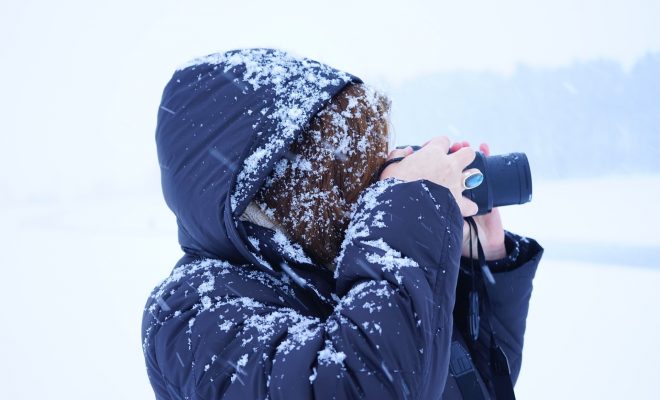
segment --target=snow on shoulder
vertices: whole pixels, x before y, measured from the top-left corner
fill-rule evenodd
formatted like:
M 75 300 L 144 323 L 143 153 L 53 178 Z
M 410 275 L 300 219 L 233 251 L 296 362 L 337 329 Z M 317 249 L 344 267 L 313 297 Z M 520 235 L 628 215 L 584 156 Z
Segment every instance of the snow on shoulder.
M 351 217 L 351 221 L 347 229 L 339 254 L 335 260 L 336 268 L 334 274 L 335 279 L 339 276 L 339 271 L 341 267 L 341 261 L 344 256 L 346 247 L 355 240 L 362 237 L 368 237 L 370 232 L 369 225 L 380 227 L 385 226 L 382 220 L 383 214 L 377 213 L 373 216 L 372 221 L 368 221 L 372 215 L 371 211 L 383 202 L 378 200 L 378 197 L 388 189 L 395 185 L 404 182 L 395 178 L 388 178 L 375 183 L 364 191 L 360 196 L 356 204 L 355 212 Z

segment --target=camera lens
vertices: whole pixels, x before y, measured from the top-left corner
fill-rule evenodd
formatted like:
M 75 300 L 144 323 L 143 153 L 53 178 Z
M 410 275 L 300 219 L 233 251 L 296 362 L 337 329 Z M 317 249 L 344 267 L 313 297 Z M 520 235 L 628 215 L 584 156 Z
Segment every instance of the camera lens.
M 527 157 L 524 153 L 511 153 L 509 154 L 486 157 L 486 161 L 489 174 L 488 178 L 492 187 L 493 203 L 493 207 L 517 204 L 522 204 L 531 201 L 532 195 L 532 185 L 530 168 Z
M 487 214 L 494 207 L 526 203 L 532 200 L 532 183 L 530 167 L 526 155 L 522 153 L 511 153 L 486 157 L 482 152 L 477 152 L 475 159 L 466 169 L 477 168 L 482 171 L 485 180 L 478 188 L 463 191 L 463 195 L 476 203 L 479 208 L 478 215 Z

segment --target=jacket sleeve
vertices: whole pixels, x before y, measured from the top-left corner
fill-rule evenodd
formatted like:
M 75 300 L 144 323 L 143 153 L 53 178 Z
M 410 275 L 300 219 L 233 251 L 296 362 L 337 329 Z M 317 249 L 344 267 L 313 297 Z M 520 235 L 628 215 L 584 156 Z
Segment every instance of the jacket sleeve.
M 544 249 L 534 240 L 505 231 L 505 244 L 508 255 L 502 259 L 487 262 L 495 278 L 495 284 L 486 283 L 492 314 L 490 319 L 499 344 L 507 356 L 512 382 L 516 383 L 521 368 L 523 343 L 530 300 L 533 286 L 532 282 Z M 468 318 L 468 296 L 470 288 L 469 266 L 470 258 L 462 257 L 456 296 L 456 306 L 454 313 L 456 323 L 465 338 L 469 339 L 467 324 Z M 490 371 L 488 367 L 490 338 L 482 317 L 479 339 L 475 346 L 477 353 L 472 355 L 479 371 L 487 386 L 490 387 Z
M 462 217 L 453 196 L 447 189 L 428 181 L 420 181 L 405 183 L 386 180 L 369 189 L 360 200 L 346 234 L 335 272 L 339 305 L 326 324 L 327 345 L 346 356 L 341 367 L 326 368 L 319 352 L 317 359 L 317 382 L 314 391 L 318 399 L 336 391 L 343 397 L 354 398 L 367 395 L 371 398 L 440 398 L 446 378 L 452 329 L 452 314 L 460 254 L 460 240 L 462 233 Z
M 153 368 L 152 375 L 166 384 L 169 395 L 157 398 L 238 399 L 252 398 L 289 399 L 341 399 L 374 398 L 383 399 L 440 398 L 447 378 L 453 320 L 452 314 L 460 257 L 460 243 L 463 223 L 459 208 L 448 189 L 428 181 L 405 182 L 391 178 L 375 183 L 365 190 L 356 204 L 336 264 L 336 306 L 322 317 L 302 304 L 295 308 L 286 300 L 297 298 L 286 285 L 248 268 L 215 262 L 194 264 L 174 273 L 170 280 L 177 281 L 178 290 L 165 284 L 153 297 L 152 305 L 146 310 L 145 352 L 160 368 Z M 167 303 L 166 311 L 159 305 Z
M 440 398 L 448 367 L 454 297 L 460 254 L 462 219 L 457 205 L 448 189 L 428 181 L 402 182 L 392 178 L 376 183 L 365 191 L 358 202 L 339 254 L 335 273 L 338 303 L 330 317 L 318 325 L 314 339 L 299 347 L 292 347 L 275 355 L 270 373 L 269 394 L 272 399 L 305 398 L 376 398 L 385 399 L 416 398 Z M 283 341 L 297 340 L 291 329 Z

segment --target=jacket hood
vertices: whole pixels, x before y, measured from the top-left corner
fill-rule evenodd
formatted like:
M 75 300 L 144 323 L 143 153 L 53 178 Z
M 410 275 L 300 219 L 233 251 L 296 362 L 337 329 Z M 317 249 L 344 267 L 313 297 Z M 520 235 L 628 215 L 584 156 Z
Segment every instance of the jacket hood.
M 248 239 L 245 229 L 239 218 L 280 159 L 286 155 L 292 142 L 301 134 L 313 116 L 350 82 L 361 83 L 359 78 L 310 59 L 295 57 L 288 53 L 273 49 L 243 49 L 214 54 L 192 60 L 176 71 L 164 90 L 158 114 L 156 137 L 163 192 L 167 204 L 177 218 L 179 244 L 188 256 L 220 259 L 235 263 L 250 263 L 271 269 Z

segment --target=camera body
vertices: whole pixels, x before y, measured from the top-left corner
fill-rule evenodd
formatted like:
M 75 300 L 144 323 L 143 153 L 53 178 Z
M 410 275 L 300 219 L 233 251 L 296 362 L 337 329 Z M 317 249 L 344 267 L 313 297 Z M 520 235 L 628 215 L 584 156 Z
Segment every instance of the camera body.
M 477 215 L 482 215 L 488 213 L 495 207 L 520 204 L 530 202 L 532 198 L 532 181 L 529 163 L 525 153 L 517 152 L 500 155 L 486 156 L 477 150 L 475 159 L 466 169 L 478 168 L 483 174 L 483 182 L 475 188 L 464 190 L 463 195 L 477 204 L 479 208 Z M 410 146 L 415 151 L 419 150 L 421 146 Z M 408 146 L 398 146 L 403 149 Z

